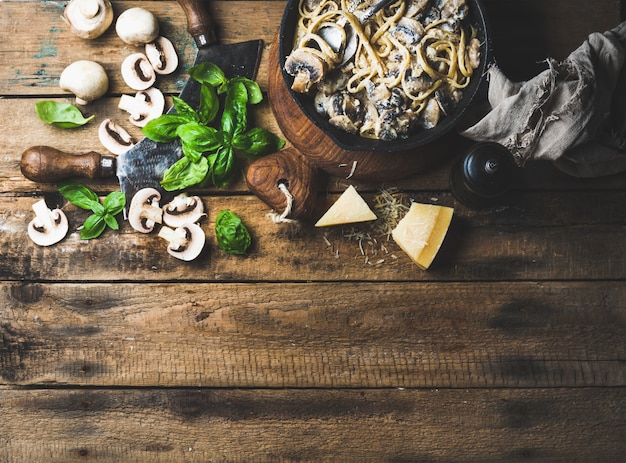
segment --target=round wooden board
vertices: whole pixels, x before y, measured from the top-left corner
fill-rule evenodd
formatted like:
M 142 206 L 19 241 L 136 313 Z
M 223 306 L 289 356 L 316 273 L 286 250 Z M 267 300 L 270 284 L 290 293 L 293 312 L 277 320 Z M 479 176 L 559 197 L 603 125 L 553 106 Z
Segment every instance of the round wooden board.
M 281 130 L 290 143 L 320 169 L 332 175 L 343 176 L 351 172 L 356 161 L 356 166 L 351 177 L 356 180 L 385 181 L 407 177 L 448 159 L 455 151 L 454 144 L 458 137 L 454 134 L 447 135 L 440 141 L 409 151 L 387 152 L 357 151 L 346 150 L 340 147 L 306 116 L 293 98 L 283 78 L 278 57 L 278 36 L 270 49 L 268 75 L 269 73 L 268 90 L 270 105 Z

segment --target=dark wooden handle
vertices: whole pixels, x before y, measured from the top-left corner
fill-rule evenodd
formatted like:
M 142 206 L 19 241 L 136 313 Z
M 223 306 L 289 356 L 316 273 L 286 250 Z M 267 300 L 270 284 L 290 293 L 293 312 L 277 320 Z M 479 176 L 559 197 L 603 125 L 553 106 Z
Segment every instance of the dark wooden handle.
M 73 177 L 84 177 L 92 179 L 115 176 L 115 158 L 111 156 L 104 156 L 96 152 L 90 152 L 78 155 L 70 154 L 48 146 L 35 146 L 27 149 L 22 154 L 20 165 L 23 175 L 30 180 L 43 183 L 52 183 Z
M 291 147 L 278 152 L 261 158 L 253 162 L 248 168 L 246 174 L 246 180 L 251 191 L 275 211 L 280 214 L 284 212 L 288 204 L 286 193 L 278 185 L 283 184 L 293 199 L 291 210 L 287 218 L 294 219 L 313 219 L 316 213 L 316 201 L 318 181 L 318 170 L 312 162 L 295 148 Z
M 212 18 L 210 14 L 206 0 L 178 0 L 178 2 L 183 9 L 187 19 L 187 30 L 194 39 L 198 47 L 202 47 L 213 44 L 217 41 Z

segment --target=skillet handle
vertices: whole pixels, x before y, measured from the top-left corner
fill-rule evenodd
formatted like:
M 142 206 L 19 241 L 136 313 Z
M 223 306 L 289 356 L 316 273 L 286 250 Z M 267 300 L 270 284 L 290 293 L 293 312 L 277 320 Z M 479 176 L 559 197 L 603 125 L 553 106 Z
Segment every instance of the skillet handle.
M 208 9 L 206 0 L 178 0 L 178 2 L 183 9 L 187 19 L 187 29 L 189 33 L 194 39 L 199 49 L 218 42 L 216 36 L 211 15 Z
M 310 160 L 292 146 L 280 151 L 261 158 L 251 163 L 246 172 L 246 179 L 249 189 L 277 213 L 282 213 L 289 207 L 286 193 L 279 185 L 284 185 L 293 199 L 290 211 L 286 218 L 293 219 L 312 219 L 315 213 L 315 206 L 317 193 L 318 175 L 318 170 Z

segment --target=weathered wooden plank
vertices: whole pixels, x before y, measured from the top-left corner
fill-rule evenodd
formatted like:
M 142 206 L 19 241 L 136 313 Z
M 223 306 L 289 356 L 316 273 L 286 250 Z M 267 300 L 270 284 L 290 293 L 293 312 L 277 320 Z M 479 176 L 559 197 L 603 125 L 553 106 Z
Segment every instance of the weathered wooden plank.
M 41 384 L 94 386 L 281 387 L 423 387 L 446 388 L 626 386 L 626 286 L 615 282 L 577 283 L 366 283 L 345 282 L 339 283 L 265 284 L 221 283 L 121 284 L 92 283 L 74 284 L 0 283 L 0 383 L 19 385 Z
M 2 262 L 0 277 L 5 280 L 121 280 L 137 281 L 200 280 L 270 281 L 279 280 L 385 280 L 408 281 L 594 279 L 624 279 L 626 275 L 626 248 L 624 240 L 624 190 L 608 195 L 601 193 L 518 194 L 509 207 L 480 211 L 472 211 L 457 205 L 448 193 L 412 192 L 409 197 L 417 201 L 456 206 L 455 218 L 437 258 L 428 271 L 420 271 L 394 243 L 379 235 L 376 242 L 351 240 L 345 238 L 345 229 L 319 230 L 308 224 L 275 224 L 266 216 L 270 209 L 254 196 L 212 196 L 203 198 L 209 217 L 203 224 L 208 237 L 205 252 L 193 262 L 178 261 L 166 253 L 165 242 L 154 233 L 147 235 L 137 233 L 124 221 L 119 232 L 108 230 L 100 238 L 88 241 L 80 240 L 77 229 L 90 213 L 68 204 L 57 195 L 48 197 L 48 206 L 63 205 L 71 225 L 70 233 L 62 242 L 47 248 L 38 247 L 26 235 L 27 224 L 33 216 L 32 208 L 35 198 L 0 197 L 0 258 Z M 248 257 L 226 255 L 217 248 L 214 233 L 214 219 L 221 209 L 230 209 L 240 215 L 252 233 L 255 242 Z M 330 204 L 336 196 L 320 195 L 320 204 Z
M 46 461 L 51 463 L 87 459 L 100 462 L 132 461 L 329 462 L 453 461 L 458 462 L 530 462 L 553 463 L 621 461 L 626 450 L 626 389 L 590 389 L 438 390 L 211 390 L 0 390 L 3 418 L 0 422 L 0 458 L 4 461 Z

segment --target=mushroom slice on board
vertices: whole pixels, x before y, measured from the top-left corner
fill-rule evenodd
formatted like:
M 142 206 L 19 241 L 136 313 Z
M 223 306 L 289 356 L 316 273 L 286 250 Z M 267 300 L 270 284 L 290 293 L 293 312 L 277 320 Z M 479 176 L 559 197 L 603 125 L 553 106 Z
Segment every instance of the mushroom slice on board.
M 128 112 L 130 115 L 129 119 L 132 124 L 139 127 L 145 126 L 147 122 L 163 114 L 165 103 L 165 99 L 161 91 L 154 87 L 137 92 L 134 97 L 129 95 L 122 95 L 119 102 L 118 107 Z
M 186 223 L 195 223 L 205 216 L 203 204 L 200 197 L 196 196 L 189 196 L 184 193 L 175 196 L 172 201 L 163 207 L 163 222 L 171 227 L 176 228 L 181 226 Z
M 85 39 L 94 39 L 100 36 L 109 28 L 113 21 L 114 17 L 114 12 L 111 4 L 109 0 L 71 0 L 67 5 L 64 10 L 62 19 L 70 26 L 71 33 L 79 37 Z
M 194 259 L 199 256 L 203 249 L 206 237 L 204 232 L 200 226 L 194 223 L 187 223 L 175 229 L 165 226 L 161 227 L 159 231 L 158 236 L 169 242 L 167 252 L 175 258 L 185 261 L 189 261 Z
M 35 217 L 28 225 L 28 234 L 32 241 L 41 246 L 49 246 L 58 242 L 65 237 L 68 231 L 69 227 L 66 215 L 59 209 L 49 210 L 44 199 L 36 202 L 32 207 L 35 213 Z
M 135 90 L 144 90 L 150 88 L 156 81 L 156 72 L 147 56 L 142 53 L 133 53 L 125 58 L 121 66 L 121 72 L 123 79 L 128 86 Z
M 135 193 L 132 199 L 128 214 L 128 219 L 131 226 L 137 231 L 144 233 L 151 233 L 156 223 L 162 223 L 163 210 L 159 207 L 159 202 L 161 198 L 161 194 L 155 188 L 144 188 Z
M 156 40 L 145 45 L 145 53 L 155 72 L 163 75 L 170 74 L 177 69 L 179 62 L 176 51 L 171 41 L 164 37 L 160 36 Z
M 135 145 L 132 138 L 128 132 L 120 126 L 116 124 L 110 119 L 106 119 L 100 124 L 98 133 L 100 141 L 105 148 L 114 154 L 120 155 Z

